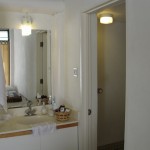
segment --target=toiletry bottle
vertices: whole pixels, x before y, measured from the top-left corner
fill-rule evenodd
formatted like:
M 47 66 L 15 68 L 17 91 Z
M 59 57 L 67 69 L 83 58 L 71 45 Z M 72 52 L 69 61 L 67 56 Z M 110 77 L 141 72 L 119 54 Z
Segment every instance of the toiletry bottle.
M 49 108 L 48 112 L 49 116 L 54 116 L 54 113 L 52 103 L 52 96 L 49 96 Z
M 57 107 L 56 102 L 54 97 L 52 97 L 52 104 L 53 110 L 57 109 Z
M 53 109 L 52 98 L 51 94 L 49 97 L 49 109 Z
M 41 111 L 42 116 L 43 115 L 47 114 L 47 109 L 45 105 L 45 102 L 43 102 L 43 105 Z

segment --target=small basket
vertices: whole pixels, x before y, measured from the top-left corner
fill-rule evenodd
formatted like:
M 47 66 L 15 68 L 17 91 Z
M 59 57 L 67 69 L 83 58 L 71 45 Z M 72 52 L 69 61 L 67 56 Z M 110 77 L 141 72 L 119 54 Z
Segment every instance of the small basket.
M 71 112 L 72 111 L 68 112 L 55 112 L 56 120 L 61 121 L 65 121 L 69 120 Z

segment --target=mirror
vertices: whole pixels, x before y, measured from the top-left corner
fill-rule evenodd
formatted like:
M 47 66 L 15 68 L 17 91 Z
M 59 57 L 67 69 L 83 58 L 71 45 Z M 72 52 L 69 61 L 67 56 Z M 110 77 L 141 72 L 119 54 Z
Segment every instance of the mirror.
M 9 30 L 10 40 L 9 44 L 10 50 L 10 86 L 6 87 L 7 91 L 7 95 L 8 108 L 21 107 L 26 106 L 26 99 L 31 100 L 32 100 L 35 105 L 37 104 L 36 96 L 42 95 L 46 97 L 46 96 L 51 95 L 51 73 L 50 71 L 51 67 L 51 63 L 50 55 L 51 57 L 50 48 L 50 31 L 42 30 L 32 30 L 32 34 L 29 36 L 22 36 L 21 31 L 22 30 L 16 29 L 11 29 Z M 17 98 L 13 101 L 13 97 Z M 19 100 L 20 96 L 22 100 Z

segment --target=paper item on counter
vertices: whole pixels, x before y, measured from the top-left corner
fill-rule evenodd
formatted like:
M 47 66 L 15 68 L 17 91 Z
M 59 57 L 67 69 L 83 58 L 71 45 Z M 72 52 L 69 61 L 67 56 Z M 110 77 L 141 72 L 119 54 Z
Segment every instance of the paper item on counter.
M 56 123 L 44 123 L 42 124 L 38 124 L 33 127 L 32 128 L 32 132 L 34 136 L 46 135 L 47 134 L 52 133 L 56 131 Z

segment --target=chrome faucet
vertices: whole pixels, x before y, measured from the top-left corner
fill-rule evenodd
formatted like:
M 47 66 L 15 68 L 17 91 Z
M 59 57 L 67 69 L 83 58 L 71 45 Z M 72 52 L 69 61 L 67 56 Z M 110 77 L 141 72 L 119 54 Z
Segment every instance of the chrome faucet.
M 27 102 L 27 106 L 28 108 L 29 109 L 25 110 L 26 115 L 31 116 L 35 115 L 35 111 L 37 110 L 33 109 L 32 108 L 32 103 L 29 99 Z

